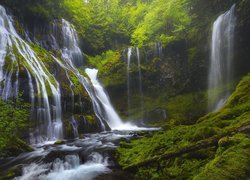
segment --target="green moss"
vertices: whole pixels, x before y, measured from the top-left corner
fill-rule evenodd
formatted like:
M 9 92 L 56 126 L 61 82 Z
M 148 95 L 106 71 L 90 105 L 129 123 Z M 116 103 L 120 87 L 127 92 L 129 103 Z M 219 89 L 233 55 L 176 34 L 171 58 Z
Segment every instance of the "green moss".
M 159 178 L 174 179 L 180 177 L 188 178 L 195 177 L 198 179 L 207 179 L 208 176 L 211 179 L 237 179 L 237 177 L 244 179 L 249 171 L 247 160 L 250 156 L 249 145 L 249 136 L 239 133 L 240 127 L 248 127 L 250 123 L 250 93 L 250 75 L 243 78 L 231 96 L 226 106 L 217 112 L 209 114 L 199 119 L 195 125 L 170 126 L 168 130 L 155 133 L 152 137 L 148 137 L 121 144 L 122 146 L 118 148 L 116 154 L 119 164 L 126 169 L 134 169 L 137 180 L 144 175 L 150 178 Z M 204 150 L 209 154 L 204 157 L 204 152 L 195 156 L 193 155 L 200 150 Z M 196 147 L 191 154 L 187 150 Z M 217 148 L 216 144 L 220 145 Z M 164 159 L 163 157 L 169 157 Z
M 24 37 L 25 35 L 25 31 L 23 26 L 24 25 L 20 24 L 20 22 L 16 20 L 14 21 L 15 23 L 15 28 L 18 33 L 19 34 Z
M 75 74 L 71 72 L 68 72 L 69 76 L 69 77 L 71 81 L 74 85 L 74 86 L 73 90 L 75 95 L 80 95 L 85 97 L 89 96 L 88 95 L 81 82 L 79 82 L 79 80 Z
M 166 92 L 165 94 L 161 94 L 160 93 L 159 98 L 147 97 L 144 96 L 143 103 L 144 101 L 144 109 L 148 111 L 146 112 L 154 111 L 155 107 L 166 110 L 167 120 L 166 119 L 162 119 L 162 124 L 163 126 L 176 125 L 194 124 L 197 120 L 197 118 L 201 117 L 203 115 L 207 112 L 207 99 L 206 92 L 196 92 L 184 94 L 182 94 L 172 97 Z M 141 110 L 136 108 L 137 112 L 134 117 L 141 117 L 143 112 L 139 111 Z M 154 119 L 150 120 L 154 122 Z M 151 123 L 151 125 L 155 125 L 153 124 Z M 160 124 L 155 124 L 158 125 Z
M 222 140 L 219 141 L 219 147 L 216 154 L 215 158 L 205 165 L 205 166 L 198 175 L 196 175 L 194 179 L 196 180 L 205 179 L 216 179 L 220 180 L 233 179 L 244 179 L 249 176 L 250 169 L 249 165 L 250 147 L 250 141 L 249 136 L 238 134 L 234 135 L 236 136 L 231 137 L 227 137 Z
M 89 124 L 95 124 L 96 123 L 95 118 L 93 115 L 88 115 L 84 116 L 86 120 Z
M 209 93 L 213 95 L 212 97 L 208 97 L 210 98 L 208 104 L 208 106 L 210 106 L 214 104 L 218 99 L 224 95 L 225 95 L 226 92 L 232 92 L 235 88 L 237 84 L 237 80 L 235 80 L 231 82 L 226 84 L 223 84 L 217 87 L 212 89 L 208 89 L 208 92 L 206 93 Z
M 59 145 L 67 143 L 63 140 L 58 140 L 53 144 L 58 145 Z
M 17 155 L 22 152 L 26 151 L 30 151 L 32 150 L 30 146 L 19 138 L 20 134 L 29 127 L 29 109 L 30 105 L 26 103 L 22 102 L 24 101 L 18 97 L 18 99 L 17 97 L 13 103 L 13 101 L 9 101 L 5 102 L 4 101 L 0 99 L 0 158 L 3 156 L 8 156 Z
M 99 70 L 98 76 L 101 78 L 101 82 L 102 82 L 104 86 L 115 86 L 119 85 L 124 84 L 126 80 L 125 79 L 123 75 L 125 72 L 126 71 L 124 61 L 123 63 L 120 59 L 120 55 L 121 56 L 119 52 L 117 52 L 109 50 L 105 52 L 100 55 L 94 56 L 96 57 L 87 56 L 87 60 L 89 64 L 95 67 Z

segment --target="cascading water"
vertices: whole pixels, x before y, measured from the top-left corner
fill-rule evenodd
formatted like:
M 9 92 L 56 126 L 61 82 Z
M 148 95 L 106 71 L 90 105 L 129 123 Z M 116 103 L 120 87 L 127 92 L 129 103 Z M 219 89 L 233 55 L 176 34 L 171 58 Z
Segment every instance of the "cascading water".
M 98 70 L 94 69 L 90 69 L 88 67 L 85 71 L 86 73 L 89 77 L 92 83 L 93 88 L 95 92 L 96 99 L 94 99 L 96 102 L 100 107 L 102 118 L 105 119 L 109 126 L 112 130 L 155 130 L 159 128 L 153 129 L 155 128 L 148 128 L 138 127 L 128 122 L 129 123 L 123 123 L 121 119 L 115 110 L 111 103 L 109 98 L 101 84 L 99 82 L 97 78 L 97 76 Z
M 83 61 L 78 57 L 82 57 L 82 53 L 78 46 L 77 34 L 73 27 L 66 20 L 62 20 L 62 27 L 63 31 L 62 32 L 64 37 L 64 41 L 62 51 L 62 58 L 65 62 L 64 69 L 68 69 L 72 71 L 85 88 L 92 100 L 94 109 L 96 115 L 100 120 L 103 130 L 107 129 L 106 128 L 103 122 L 104 119 L 108 124 L 111 129 L 139 129 L 139 128 L 128 123 L 123 123 L 119 116 L 114 109 L 108 97 L 103 88 L 97 79 L 97 74 L 98 70 L 92 69 L 86 69 L 85 71 L 90 78 L 91 83 L 84 77 L 83 77 L 79 71 L 75 66 L 74 61 L 74 56 L 71 55 L 74 53 L 78 60 L 78 62 Z M 132 54 L 132 50 L 130 47 L 128 54 L 128 72 L 130 67 L 130 59 Z M 128 97 L 130 93 L 129 90 L 130 83 L 129 85 L 129 77 L 128 78 Z M 68 46 L 73 46 L 71 45 L 74 44 L 73 49 Z M 70 37 L 73 38 L 74 39 L 70 39 Z M 60 60 L 55 60 L 58 62 Z M 74 51 L 73 53 L 70 51 Z M 71 35 L 68 37 L 66 36 Z M 71 43 L 67 42 L 70 41 Z M 80 53 L 77 55 L 75 54 Z M 93 85 L 93 90 L 92 88 Z
M 62 34 L 64 38 L 63 42 L 62 53 L 62 58 L 66 64 L 61 63 L 59 60 L 54 57 L 55 61 L 67 71 L 71 71 L 71 73 L 74 73 L 80 83 L 81 83 L 88 93 L 92 101 L 95 113 L 99 120 L 102 128 L 102 130 L 107 130 L 106 126 L 104 122 L 108 124 L 111 129 L 127 130 L 131 129 L 132 130 L 137 130 L 141 129 L 137 127 L 128 123 L 122 123 L 121 119 L 114 109 L 108 97 L 103 88 L 97 79 L 97 70 L 93 69 L 86 69 L 86 73 L 90 78 L 91 82 L 88 81 L 80 72 L 76 67 L 74 58 L 78 59 L 77 60 L 78 64 L 82 64 L 83 59 L 81 50 L 78 46 L 78 41 L 77 34 L 73 27 L 72 27 L 70 23 L 63 19 L 62 22 Z M 132 48 L 129 48 L 128 57 L 128 72 L 130 67 L 130 61 L 132 53 Z M 129 81 L 129 77 L 128 78 L 128 96 L 130 96 L 129 87 L 130 86 Z M 74 130 L 76 130 L 74 120 L 71 123 Z M 79 134 L 76 131 L 75 134 Z M 74 118 L 72 116 L 72 121 Z M 137 61 L 140 63 L 140 60 Z M 140 64 L 137 65 L 140 67 Z M 74 54 L 74 56 L 71 55 Z M 141 72 L 140 75 L 141 78 Z
M 1 84 L 0 91 L 0 96 L 5 100 L 18 95 L 18 83 L 19 66 L 23 66 L 28 72 L 27 74 L 29 78 L 30 94 L 31 99 L 36 106 L 34 109 L 36 111 L 38 123 L 39 124 L 36 130 L 34 140 L 33 142 L 40 142 L 46 140 L 51 140 L 63 138 L 62 126 L 61 117 L 61 107 L 60 88 L 58 83 L 54 77 L 49 72 L 45 66 L 32 49 L 17 33 L 13 25 L 13 21 L 11 17 L 7 15 L 5 9 L 0 5 L 0 42 L 1 46 L 0 53 L 0 80 Z M 37 102 L 35 102 L 35 94 L 33 85 L 31 81 L 31 74 L 34 78 L 36 83 L 37 98 Z M 49 100 L 50 92 L 53 99 L 53 104 Z M 14 74 L 16 79 L 14 83 L 12 83 L 12 79 Z M 16 56 L 13 52 L 20 54 L 21 58 Z M 45 87 L 49 87 L 49 89 Z
M 136 130 L 156 130 L 159 128 L 139 128 L 128 123 L 123 123 L 111 104 L 108 96 L 97 79 L 97 70 L 93 69 L 85 69 L 91 81 L 83 76 L 80 69 L 75 68 L 83 64 L 83 60 L 82 53 L 78 46 L 77 34 L 72 26 L 66 21 L 62 19 L 62 24 L 63 44 L 61 49 L 62 53 L 62 60 L 51 55 L 51 61 L 60 68 L 59 70 L 64 76 L 72 96 L 72 108 L 74 108 L 74 93 L 76 89 L 71 76 L 77 79 L 77 82 L 85 88 L 92 101 L 94 110 L 96 115 L 100 120 L 103 131 L 107 128 L 103 121 L 104 119 L 112 129 L 125 130 L 130 131 L 112 131 L 93 134 L 85 134 L 83 139 L 79 139 L 71 140 L 63 145 L 57 145 L 52 142 L 43 142 L 63 138 L 62 121 L 61 92 L 60 85 L 56 79 L 60 74 L 55 73 L 55 77 L 50 73 L 41 59 L 36 54 L 30 46 L 15 31 L 11 17 L 7 15 L 4 8 L 0 6 L 0 97 L 6 99 L 10 98 L 17 95 L 19 88 L 19 74 L 21 70 L 27 75 L 27 79 L 26 83 L 30 90 L 27 93 L 30 97 L 32 115 L 36 122 L 37 126 L 31 139 L 32 143 L 37 143 L 34 151 L 20 154 L 19 156 L 8 159 L 5 162 L 1 161 L 0 167 L 1 171 L 8 172 L 12 168 L 22 168 L 22 172 L 17 172 L 15 179 L 19 180 L 48 179 L 54 180 L 71 179 L 80 179 L 91 180 L 102 174 L 109 173 L 111 167 L 115 167 L 111 154 L 118 145 L 121 139 L 130 139 L 134 137 L 131 131 Z M 74 137 L 79 137 L 78 128 L 78 124 L 73 115 L 69 121 L 73 128 Z M 58 40 L 51 34 L 53 41 L 53 47 L 58 48 L 62 45 L 56 41 Z M 140 60 L 138 54 L 138 67 L 140 67 Z M 58 27 L 53 26 L 56 32 Z M 64 92 L 62 87 L 62 94 Z
M 78 45 L 78 38 L 77 34 L 75 30 L 67 20 L 62 19 L 62 24 L 63 42 L 63 46 L 64 46 L 62 50 L 63 52 L 63 56 L 65 55 L 67 56 L 62 58 L 66 59 L 70 59 L 73 64 L 77 67 L 83 65 L 83 58 L 82 53 Z
M 76 67 L 76 61 L 78 65 L 83 63 L 83 58 L 82 53 L 78 46 L 78 37 L 76 32 L 69 22 L 63 19 L 62 22 L 62 34 L 64 38 L 62 52 L 62 59 L 64 60 L 65 64 L 66 65 L 62 65 L 62 63 L 54 57 L 55 60 L 66 70 L 70 71 L 75 74 L 75 76 L 79 79 L 77 80 L 81 83 L 88 93 L 92 101 L 94 110 L 96 115 L 100 121 L 102 131 L 107 129 L 103 121 L 104 121 L 103 114 L 102 116 L 102 111 L 96 96 L 94 92 L 91 88 L 91 84 L 88 81 L 80 72 Z
M 234 14 L 235 9 L 235 5 L 233 5 L 230 10 L 219 16 L 213 25 L 212 37 L 211 44 L 211 50 L 210 67 L 208 81 L 208 87 L 209 91 L 208 95 L 209 107 L 209 111 L 216 111 L 224 105 L 230 94 L 230 91 L 228 87 L 226 89 L 222 94 L 218 95 L 219 88 L 224 86 L 228 86 L 232 80 L 232 76 L 233 72 L 232 69 L 232 65 L 234 54 L 234 32 L 236 21 Z
M 98 82 L 97 77 L 98 70 L 94 69 L 88 69 L 88 67 L 85 71 L 90 78 L 94 89 L 98 100 L 103 107 L 102 106 L 103 111 L 104 112 L 100 113 L 104 115 L 104 118 L 107 122 L 111 129 L 118 129 L 123 125 L 122 121 L 119 116 L 114 109 L 108 97 L 100 83 Z
M 127 51 L 127 93 L 128 113 L 128 117 L 130 117 L 130 113 L 131 103 L 131 97 L 130 93 L 131 89 L 131 84 L 132 84 L 130 75 L 131 63 L 132 57 L 136 56 L 137 60 L 138 76 L 139 93 L 140 99 L 138 105 L 141 109 L 142 112 L 143 110 L 143 99 L 142 82 L 141 64 L 140 55 L 140 51 L 138 47 L 134 48 L 136 49 L 130 48 L 128 48 Z
M 137 54 L 138 66 L 138 71 L 139 81 L 139 85 L 140 99 L 140 103 L 141 109 L 143 112 L 143 98 L 142 83 L 142 75 L 141 70 L 140 55 L 140 51 L 138 47 L 136 49 Z
M 127 53 L 127 97 L 128 113 L 128 118 L 130 115 L 129 113 L 130 109 L 130 65 L 132 52 L 132 48 L 128 48 Z
M 158 42 L 156 42 L 155 45 L 155 55 L 159 57 L 163 56 L 162 55 L 162 44 Z

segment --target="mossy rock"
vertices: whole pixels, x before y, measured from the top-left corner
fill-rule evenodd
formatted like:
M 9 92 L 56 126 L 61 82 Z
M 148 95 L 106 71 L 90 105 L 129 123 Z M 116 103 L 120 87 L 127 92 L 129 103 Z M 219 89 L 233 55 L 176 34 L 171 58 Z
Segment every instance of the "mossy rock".
M 57 145 L 61 145 L 66 143 L 66 141 L 64 140 L 57 140 L 57 142 L 56 140 L 54 144 Z
M 7 145 L 5 145 L 5 149 L 3 149 L 1 153 L 3 153 L 7 155 L 8 156 L 16 156 L 20 154 L 21 153 L 25 152 L 29 152 L 33 151 L 33 149 L 29 144 L 22 140 L 17 137 L 12 137 L 12 140 L 9 140 L 7 143 Z
M 96 123 L 95 118 L 93 115 L 88 115 L 84 116 L 88 123 L 91 124 L 95 124 Z

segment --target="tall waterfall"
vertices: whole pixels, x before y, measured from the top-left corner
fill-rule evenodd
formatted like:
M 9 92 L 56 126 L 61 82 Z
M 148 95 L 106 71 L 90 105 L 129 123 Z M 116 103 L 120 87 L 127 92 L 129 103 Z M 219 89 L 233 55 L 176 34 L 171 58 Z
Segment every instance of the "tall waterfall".
M 140 98 L 140 102 L 141 110 L 143 110 L 143 98 L 142 83 L 142 77 L 141 68 L 140 55 L 140 51 L 138 47 L 136 49 L 137 55 L 138 69 L 139 86 Z
M 219 16 L 213 25 L 212 37 L 211 44 L 211 50 L 210 65 L 208 81 L 208 87 L 209 91 L 208 95 L 209 107 L 208 111 L 216 111 L 222 107 L 225 103 L 230 94 L 230 91 L 228 87 L 226 89 L 223 93 L 219 93 L 220 89 L 223 85 L 228 86 L 232 79 L 232 75 L 233 73 L 232 68 L 232 64 L 234 56 L 234 32 L 236 20 L 234 13 L 235 9 L 235 5 L 233 5 L 230 10 Z
M 130 115 L 129 113 L 130 109 L 130 65 L 132 52 L 132 48 L 128 48 L 127 55 L 127 97 L 128 113 L 128 118 Z
M 0 87 L 0 97 L 5 100 L 18 95 L 19 81 L 18 75 L 20 67 L 24 67 L 27 71 L 27 75 L 29 79 L 29 87 L 30 95 L 32 102 L 32 104 L 36 107 L 32 110 L 36 111 L 36 112 L 38 123 L 37 129 L 35 131 L 34 142 L 40 142 L 46 140 L 50 140 L 63 138 L 63 134 L 61 116 L 61 96 L 59 84 L 54 77 L 47 69 L 43 63 L 38 57 L 31 47 L 18 35 L 13 25 L 13 21 L 11 17 L 7 15 L 5 10 L 1 5 L 0 7 L 0 73 L 0 81 L 2 85 Z M 33 77 L 36 85 L 36 93 L 34 90 L 33 83 Z M 49 99 L 50 94 L 52 98 L 52 102 Z M 12 80 L 14 77 L 15 81 Z
M 138 83 L 138 96 L 139 94 L 138 107 L 140 107 L 142 111 L 143 109 L 143 98 L 142 81 L 141 64 L 141 62 L 140 51 L 138 47 L 134 48 L 128 48 L 127 51 L 127 95 L 128 113 L 128 117 L 130 117 L 130 113 L 131 103 L 131 90 L 133 87 L 133 86 L 131 87 L 131 84 L 135 84 L 135 81 L 132 81 L 133 76 L 132 78 L 130 75 L 130 74 L 132 63 L 131 64 L 132 59 L 137 59 L 138 78 L 138 82 L 136 82 L 137 85 Z

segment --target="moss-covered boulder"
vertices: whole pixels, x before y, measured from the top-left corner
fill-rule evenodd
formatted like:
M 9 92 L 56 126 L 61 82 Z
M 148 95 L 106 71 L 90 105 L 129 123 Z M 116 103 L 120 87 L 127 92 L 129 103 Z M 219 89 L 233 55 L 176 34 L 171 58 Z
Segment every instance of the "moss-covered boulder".
M 168 125 L 169 129 L 165 131 L 157 132 L 151 137 L 143 138 L 138 140 L 134 140 L 128 143 L 122 144 L 121 148 L 118 148 L 116 153 L 119 164 L 126 170 L 135 173 L 135 178 L 138 179 L 141 177 L 175 179 L 179 177 L 185 178 L 208 179 L 234 179 L 246 179 L 249 175 L 249 171 L 248 160 L 250 156 L 249 136 L 250 118 L 250 75 L 247 75 L 241 80 L 236 89 L 230 97 L 226 105 L 220 111 L 209 114 L 199 119 L 195 125 L 175 126 Z

